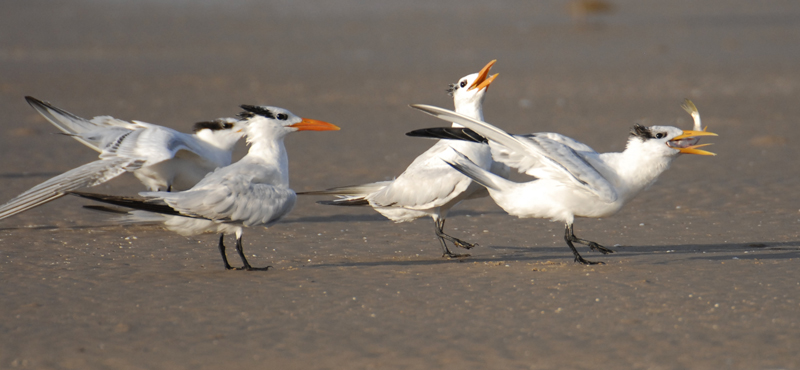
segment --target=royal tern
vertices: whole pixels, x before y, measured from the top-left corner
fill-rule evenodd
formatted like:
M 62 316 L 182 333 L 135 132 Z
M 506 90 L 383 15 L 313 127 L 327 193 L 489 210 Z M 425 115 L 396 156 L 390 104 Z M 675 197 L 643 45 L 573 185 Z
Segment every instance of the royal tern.
M 441 140 L 416 158 L 401 175 L 393 180 L 359 185 L 334 188 L 322 191 L 299 193 L 318 195 L 338 195 L 340 199 L 318 202 L 327 205 L 361 206 L 369 205 L 386 217 L 396 222 L 406 222 L 425 216 L 433 217 L 435 231 L 443 250 L 443 257 L 464 257 L 469 255 L 454 254 L 447 248 L 446 240 L 459 247 L 469 249 L 477 245 L 456 238 L 444 233 L 443 229 L 448 211 L 462 200 L 487 196 L 487 192 L 468 178 L 450 167 L 443 160 L 455 160 L 455 149 L 466 156 L 483 169 L 492 169 L 493 163 L 489 148 L 485 145 L 447 140 Z M 450 85 L 448 92 L 453 97 L 456 110 L 467 116 L 483 120 L 482 103 L 488 87 L 498 75 L 489 76 L 489 72 L 495 61 L 493 60 L 478 72 L 463 77 L 456 83 Z M 493 171 L 508 176 L 508 168 L 500 164 L 496 164 Z M 453 123 L 453 127 L 461 127 L 458 123 Z
M 223 242 L 224 234 L 236 234 L 236 249 L 243 263 L 242 270 L 257 270 L 248 263 L 242 248 L 243 226 L 270 226 L 291 211 L 296 201 L 296 194 L 289 186 L 288 159 L 283 138 L 289 133 L 297 131 L 317 131 L 340 130 L 337 126 L 326 122 L 298 117 L 285 109 L 267 106 L 241 105 L 245 111 L 239 115 L 246 123 L 245 134 L 247 142 L 250 146 L 248 153 L 240 160 L 226 167 L 219 168 L 209 174 L 189 190 L 178 192 L 141 192 L 142 199 L 82 193 L 73 194 L 103 202 L 140 210 L 132 213 L 127 221 L 136 222 L 161 220 L 167 228 L 182 235 L 189 236 L 212 232 L 220 233 L 219 248 L 226 269 L 233 269 L 228 263 Z
M 231 164 L 234 146 L 242 136 L 245 123 L 235 118 L 220 118 L 216 120 L 196 123 L 193 134 L 185 134 L 166 127 L 137 121 L 127 122 L 107 116 L 101 116 L 87 120 L 32 97 L 26 97 L 28 103 L 61 131 L 100 153 L 99 159 L 52 178 L 19 195 L 0 207 L 0 220 L 59 198 L 71 191 L 104 183 L 126 172 L 131 172 L 151 191 L 170 190 L 184 190 L 192 187 L 208 173 L 219 167 Z
M 640 192 L 653 184 L 679 154 L 715 155 L 697 148 L 711 144 L 694 145 L 693 139 L 699 136 L 717 136 L 710 132 L 694 130 L 685 131 L 669 126 L 634 126 L 624 152 L 599 154 L 586 145 L 565 136 L 553 133 L 539 133 L 527 135 L 511 135 L 496 127 L 471 117 L 441 108 L 425 105 L 411 106 L 443 120 L 459 123 L 488 139 L 495 160 L 506 164 L 522 173 L 532 176 L 536 180 L 520 183 L 510 181 L 483 169 L 464 156 L 446 162 L 451 166 L 487 188 L 494 201 L 509 214 L 524 218 L 547 218 L 565 223 L 565 240 L 575 256 L 575 261 L 584 264 L 596 264 L 582 258 L 572 243 L 577 242 L 605 254 L 613 251 L 597 243 L 576 237 L 573 230 L 574 217 L 606 217 L 616 213 Z M 475 141 L 475 135 L 460 135 L 457 129 L 451 129 L 451 136 Z

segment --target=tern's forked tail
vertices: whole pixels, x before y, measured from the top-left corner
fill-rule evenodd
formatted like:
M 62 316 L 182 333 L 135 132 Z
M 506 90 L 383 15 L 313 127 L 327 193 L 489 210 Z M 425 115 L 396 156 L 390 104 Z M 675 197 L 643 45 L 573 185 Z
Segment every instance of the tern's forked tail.
M 296 195 L 327 195 L 361 197 L 374 193 L 381 190 L 392 182 L 391 180 L 387 181 L 383 181 L 365 184 L 336 187 L 317 191 L 297 192 Z
M 444 161 L 449 165 L 474 181 L 491 190 L 501 190 L 501 186 L 502 182 L 507 182 L 509 181 L 488 171 L 478 166 L 467 157 L 460 152 L 456 151 L 460 158 L 452 162 Z
M 362 197 L 344 197 L 346 198 L 334 199 L 336 200 L 319 201 L 316 203 L 324 205 L 349 206 L 366 206 L 370 205 L 369 201 Z
M 333 195 L 339 197 L 338 199 L 321 201 L 316 202 L 319 204 L 325 205 L 348 206 L 366 206 L 370 205 L 369 201 L 365 199 L 369 195 L 379 191 L 392 182 L 390 181 L 379 182 L 357 185 L 337 187 L 319 191 L 298 192 L 297 195 Z

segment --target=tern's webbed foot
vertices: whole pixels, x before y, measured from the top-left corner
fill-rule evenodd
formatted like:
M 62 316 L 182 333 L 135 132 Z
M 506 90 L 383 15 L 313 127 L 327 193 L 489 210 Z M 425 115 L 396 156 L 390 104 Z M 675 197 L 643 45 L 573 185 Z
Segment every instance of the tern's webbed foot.
M 606 263 L 597 261 L 598 262 L 593 261 L 589 261 L 585 259 L 579 255 L 576 255 L 575 258 L 575 262 L 580 263 L 584 265 L 603 265 Z
M 590 242 L 588 245 L 592 251 L 593 250 L 603 253 L 601 254 L 607 254 L 614 253 L 614 251 L 610 249 L 598 244 L 594 242 Z
M 239 267 L 235 268 L 231 267 L 229 269 L 241 271 L 269 271 L 267 270 L 273 266 L 260 267 L 244 266 L 243 267 Z
M 597 265 L 606 264 L 603 262 L 597 262 L 589 261 L 585 259 L 580 255 L 575 247 L 574 248 L 573 242 L 577 242 L 589 246 L 591 250 L 596 250 L 604 254 L 613 253 L 613 251 L 598 244 L 590 241 L 578 238 L 574 234 L 572 224 L 566 224 L 565 230 L 565 234 L 564 238 L 569 247 L 573 253 L 575 258 L 574 261 L 581 264 L 586 265 Z
M 447 247 L 446 241 L 450 241 L 452 243 L 456 246 L 465 249 L 470 249 L 479 245 L 477 243 L 473 244 L 453 237 L 443 232 L 444 223 L 444 219 L 439 219 L 434 222 L 436 236 L 438 237 L 442 246 L 445 251 L 443 257 L 457 258 L 458 257 L 467 257 L 471 255 L 467 254 L 463 254 L 463 255 L 451 253 Z
M 456 254 L 449 251 L 447 251 L 441 256 L 444 258 L 462 258 L 469 257 L 472 255 L 468 254 Z
M 459 239 L 454 238 L 453 243 L 455 246 L 466 249 L 470 249 L 479 246 L 479 244 L 475 243 L 469 243 Z

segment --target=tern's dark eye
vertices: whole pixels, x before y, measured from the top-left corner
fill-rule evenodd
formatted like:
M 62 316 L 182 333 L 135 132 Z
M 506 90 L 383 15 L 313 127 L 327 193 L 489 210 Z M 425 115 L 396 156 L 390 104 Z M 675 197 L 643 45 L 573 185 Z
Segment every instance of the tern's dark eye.
M 226 129 L 231 129 L 233 128 L 233 124 L 231 123 L 224 123 L 223 127 Z
M 286 120 L 288 119 L 288 115 L 283 113 L 280 113 L 275 117 L 279 120 Z
M 664 133 L 658 133 L 654 136 L 658 139 L 664 138 L 667 135 Z
M 466 86 L 467 82 L 466 80 L 462 81 L 461 81 L 459 85 L 461 86 L 459 87 L 463 87 L 462 88 Z

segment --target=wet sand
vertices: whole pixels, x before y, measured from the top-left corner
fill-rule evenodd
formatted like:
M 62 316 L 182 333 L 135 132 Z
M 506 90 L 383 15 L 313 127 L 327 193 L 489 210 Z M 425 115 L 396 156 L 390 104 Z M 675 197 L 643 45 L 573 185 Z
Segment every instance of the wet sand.
M 245 229 L 245 247 L 252 265 L 274 267 L 266 272 L 223 271 L 213 234 L 188 238 L 151 226 L 118 226 L 106 216 L 80 208 L 87 201 L 65 198 L 0 222 L 0 368 L 73 369 L 209 369 L 243 367 L 283 369 L 600 369 L 800 369 L 800 217 L 797 119 L 800 115 L 800 6 L 795 2 L 672 2 L 666 3 L 614 2 L 612 12 L 573 19 L 563 3 L 539 4 L 521 1 L 360 4 L 339 0 L 320 5 L 267 5 L 249 0 L 223 4 L 174 0 L 141 2 L 78 1 L 66 6 L 42 1 L 6 2 L 0 5 L 0 110 L 1 202 L 49 178 L 97 157 L 94 152 L 59 134 L 22 99 L 29 94 L 85 117 L 104 114 L 162 124 L 187 132 L 195 121 L 237 114 L 239 104 L 270 104 L 342 126 L 342 131 L 297 134 L 287 138 L 292 187 L 299 191 L 387 179 L 397 175 L 432 142 L 403 136 L 409 130 L 442 124 L 407 107 L 412 102 L 452 107 L 444 88 L 494 58 L 499 75 L 485 101 L 485 119 L 511 132 L 557 131 L 583 141 L 599 151 L 620 151 L 633 123 L 691 126 L 691 120 L 679 106 L 685 96 L 695 101 L 706 125 L 720 136 L 711 140 L 716 157 L 683 156 L 650 188 L 612 218 L 577 220 L 575 233 L 617 250 L 604 256 L 579 248 L 586 258 L 608 263 L 590 267 L 574 264 L 558 223 L 510 218 L 487 198 L 463 203 L 448 218 L 447 231 L 481 245 L 464 260 L 443 260 L 429 219 L 396 225 L 369 209 L 326 207 L 314 203 L 319 197 L 300 198 L 294 212 L 274 227 Z M 93 189 L 105 193 L 134 194 L 142 187 L 131 175 Z

